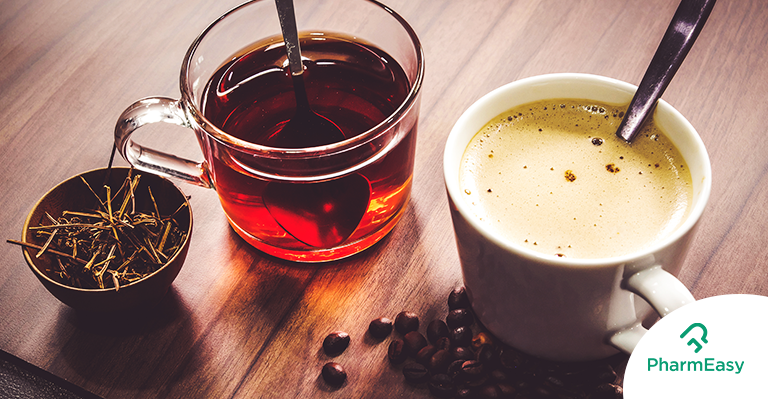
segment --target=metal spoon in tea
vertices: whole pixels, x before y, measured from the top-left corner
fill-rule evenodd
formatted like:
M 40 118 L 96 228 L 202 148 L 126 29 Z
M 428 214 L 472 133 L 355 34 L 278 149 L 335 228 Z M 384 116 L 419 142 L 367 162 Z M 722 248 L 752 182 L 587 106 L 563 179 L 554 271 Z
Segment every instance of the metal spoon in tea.
M 297 148 L 321 146 L 345 140 L 345 135 L 337 125 L 328 119 L 314 112 L 311 108 L 309 103 L 303 76 L 304 69 L 302 63 L 300 46 L 294 11 L 293 0 L 276 0 L 276 4 L 292 77 L 296 104 L 295 114 L 281 129 L 270 138 L 269 145 L 282 148 Z
M 306 183 L 289 183 L 273 181 L 267 184 L 262 197 L 265 206 L 272 217 L 287 233 L 308 246 L 318 248 L 332 248 L 345 242 L 356 230 L 367 210 L 370 199 L 370 185 L 367 179 L 358 172 L 343 177 L 327 181 Z M 276 4 L 290 67 L 296 102 L 295 114 L 283 127 L 271 137 L 268 145 L 283 148 L 300 148 L 326 145 L 345 140 L 345 135 L 337 125 L 328 119 L 312 111 L 308 99 L 303 76 L 303 67 L 293 4 L 292 0 L 276 0 Z

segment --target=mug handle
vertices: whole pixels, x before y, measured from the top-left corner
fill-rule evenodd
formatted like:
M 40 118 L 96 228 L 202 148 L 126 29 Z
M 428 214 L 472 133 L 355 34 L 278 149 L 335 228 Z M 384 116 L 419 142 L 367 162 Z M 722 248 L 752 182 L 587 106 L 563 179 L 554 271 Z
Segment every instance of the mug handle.
M 136 101 L 120 115 L 115 128 L 114 139 L 116 147 L 125 160 L 134 167 L 140 170 L 166 177 L 170 177 L 208 188 L 213 188 L 205 162 L 196 162 L 163 152 L 142 146 L 131 139 L 132 132 L 145 125 L 160 122 L 170 123 L 185 127 L 192 128 L 182 105 L 178 100 L 161 97 L 150 97 Z
M 665 316 L 684 305 L 696 301 L 689 290 L 674 276 L 659 266 L 655 266 L 636 273 L 626 279 L 624 288 L 640 296 L 652 306 L 661 317 Z M 647 331 L 641 324 L 637 323 L 633 326 L 614 333 L 608 340 L 612 345 L 630 355 L 637 344 Z

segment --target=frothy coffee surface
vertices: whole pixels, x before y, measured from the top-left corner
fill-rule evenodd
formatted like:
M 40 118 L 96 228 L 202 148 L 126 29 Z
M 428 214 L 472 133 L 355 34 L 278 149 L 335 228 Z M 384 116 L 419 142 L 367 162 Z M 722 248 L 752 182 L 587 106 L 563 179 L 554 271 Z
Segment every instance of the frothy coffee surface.
M 476 134 L 465 151 L 460 168 L 460 182 L 467 200 L 478 217 L 492 229 L 509 240 L 541 253 L 574 258 L 605 258 L 632 253 L 650 245 L 676 229 L 686 216 L 692 200 L 691 174 L 679 151 L 653 123 L 648 123 L 630 146 L 615 135 L 626 106 L 613 106 L 585 100 L 555 99 L 531 103 L 511 109 L 495 118 Z

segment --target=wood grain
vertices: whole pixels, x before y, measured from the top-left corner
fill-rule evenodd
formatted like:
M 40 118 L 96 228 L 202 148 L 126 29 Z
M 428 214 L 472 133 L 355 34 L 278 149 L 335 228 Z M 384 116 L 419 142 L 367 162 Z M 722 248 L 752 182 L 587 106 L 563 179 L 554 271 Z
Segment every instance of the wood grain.
M 9 244 L 0 253 L 0 348 L 104 398 L 319 397 L 430 397 L 426 389 L 405 384 L 398 370 L 386 362 L 386 344 L 365 338 L 368 321 L 409 309 L 427 320 L 445 315 L 447 294 L 462 282 L 442 178 L 442 148 L 453 123 L 470 104 L 490 90 L 519 78 L 552 72 L 587 72 L 638 83 L 678 3 L 666 0 L 630 1 L 600 0 L 561 1 L 525 0 L 392 0 L 386 2 L 412 24 L 424 47 L 426 63 L 412 199 L 400 224 L 381 243 L 352 258 L 322 266 L 298 265 L 269 258 L 245 244 L 228 226 L 214 191 L 185 185 L 196 219 L 188 260 L 165 300 L 154 311 L 107 321 L 84 319 L 51 297 L 28 270 L 18 248 Z M 151 95 L 178 97 L 178 72 L 186 48 L 210 21 L 237 4 L 237 0 L 85 1 L 0 0 L 0 185 L 0 233 L 6 238 L 18 239 L 26 213 L 49 188 L 72 175 L 107 164 L 116 117 L 133 101 Z M 681 69 L 663 97 L 690 119 L 707 145 L 714 173 L 712 197 L 680 277 L 697 298 L 733 293 L 768 294 L 768 141 L 764 139 L 768 108 L 768 9 L 761 0 L 721 0 Z M 349 382 L 339 390 L 329 389 L 319 378 L 320 366 L 330 359 L 319 350 L 323 337 L 332 330 L 344 330 L 352 336 L 351 348 L 337 358 L 350 372 Z M 165 128 L 155 136 L 156 145 L 192 158 L 200 158 L 195 139 L 185 129 Z

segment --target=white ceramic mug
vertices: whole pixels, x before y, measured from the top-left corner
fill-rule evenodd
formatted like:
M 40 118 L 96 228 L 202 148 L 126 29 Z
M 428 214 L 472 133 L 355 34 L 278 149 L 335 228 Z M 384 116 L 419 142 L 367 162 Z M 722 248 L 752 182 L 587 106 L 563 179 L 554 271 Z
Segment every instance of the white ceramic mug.
M 559 258 L 532 251 L 493 232 L 478 219 L 466 203 L 459 184 L 459 165 L 470 139 L 488 122 L 508 109 L 537 100 L 564 98 L 595 100 L 611 104 L 628 104 L 637 87 L 611 78 L 582 74 L 551 74 L 522 79 L 497 89 L 478 100 L 457 121 L 447 140 L 444 156 L 445 180 L 464 281 L 477 318 L 503 342 L 531 355 L 557 361 L 583 361 L 603 358 L 617 353 L 617 348 L 629 354 L 646 331 L 641 324 L 655 310 L 661 317 L 695 299 L 675 276 L 681 267 L 698 221 L 706 205 L 711 189 L 711 166 L 703 141 L 689 122 L 666 102 L 660 101 L 654 114 L 655 121 L 680 150 L 692 174 L 693 200 L 687 217 L 678 228 L 660 242 L 637 252 L 604 259 L 579 259 Z

